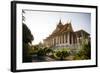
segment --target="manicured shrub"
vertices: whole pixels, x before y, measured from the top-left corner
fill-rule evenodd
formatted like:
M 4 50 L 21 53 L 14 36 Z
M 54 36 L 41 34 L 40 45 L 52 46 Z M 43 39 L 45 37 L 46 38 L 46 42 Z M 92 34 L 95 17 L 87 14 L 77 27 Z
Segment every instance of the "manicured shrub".
M 54 56 L 56 57 L 54 58 L 61 60 L 65 60 L 68 55 L 69 57 L 69 53 L 67 51 L 63 50 L 61 51 L 59 51 L 55 52 Z

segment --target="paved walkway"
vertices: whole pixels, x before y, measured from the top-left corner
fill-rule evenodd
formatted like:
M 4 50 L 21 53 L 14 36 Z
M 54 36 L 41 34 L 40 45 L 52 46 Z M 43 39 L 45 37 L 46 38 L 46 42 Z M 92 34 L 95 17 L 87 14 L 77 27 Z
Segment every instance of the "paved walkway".
M 38 62 L 51 61 L 55 61 L 55 60 L 47 56 L 41 56 L 33 55 L 32 58 L 32 62 Z

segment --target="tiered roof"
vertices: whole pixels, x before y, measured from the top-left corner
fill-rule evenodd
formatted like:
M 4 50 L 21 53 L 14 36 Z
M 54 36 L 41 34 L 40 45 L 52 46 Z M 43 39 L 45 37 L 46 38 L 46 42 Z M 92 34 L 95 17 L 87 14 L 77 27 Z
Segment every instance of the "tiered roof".
M 52 32 L 52 34 L 45 39 L 45 40 L 58 35 L 68 32 L 74 32 L 72 26 L 71 22 L 67 22 L 64 26 L 61 21 L 62 20 L 59 20 L 59 24 L 58 22 L 56 29 Z M 78 30 L 80 31 L 76 31 L 75 34 L 80 35 L 81 32 L 86 33 L 88 35 L 89 35 L 86 31 L 82 30 Z
M 59 35 L 66 32 L 73 32 L 73 28 L 72 27 L 71 22 L 67 23 L 64 25 L 62 23 L 60 19 L 59 22 L 60 23 L 58 23 L 56 28 L 49 37 L 45 38 L 47 39 L 54 36 Z

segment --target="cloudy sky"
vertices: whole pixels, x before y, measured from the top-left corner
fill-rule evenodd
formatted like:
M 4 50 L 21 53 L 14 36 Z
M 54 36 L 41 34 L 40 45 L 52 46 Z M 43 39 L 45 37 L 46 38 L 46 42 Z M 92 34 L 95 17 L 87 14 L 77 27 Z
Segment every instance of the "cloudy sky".
M 39 42 L 43 42 L 43 38 L 44 39 L 50 35 L 56 27 L 59 22 L 60 18 L 63 24 L 64 24 L 70 21 L 71 21 L 74 32 L 75 31 L 82 29 L 89 33 L 91 32 L 91 14 L 89 13 L 82 13 L 66 12 L 62 12 L 46 11 L 39 11 L 29 10 L 25 10 L 25 14 L 23 14 L 25 17 L 25 23 L 31 31 L 34 37 L 34 42 L 33 40 L 32 44 L 38 44 Z

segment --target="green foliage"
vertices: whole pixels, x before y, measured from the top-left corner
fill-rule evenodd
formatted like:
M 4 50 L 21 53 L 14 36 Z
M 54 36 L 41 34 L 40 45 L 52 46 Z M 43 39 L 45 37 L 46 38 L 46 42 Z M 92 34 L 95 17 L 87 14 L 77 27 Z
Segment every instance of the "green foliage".
M 30 30 L 23 22 L 23 43 L 31 43 L 32 41 L 33 39 L 34 41 L 33 35 L 32 35 Z
M 53 50 L 49 48 L 45 47 L 46 48 L 39 48 L 39 46 L 36 54 L 39 56 L 44 56 L 45 54 L 45 56 L 50 53 L 54 51 Z
M 31 46 L 28 44 L 31 43 L 33 39 L 33 34 L 32 36 L 31 32 L 27 26 L 23 23 L 23 62 L 30 62 L 31 61 L 31 57 L 30 53 L 32 50 Z
M 90 43 L 86 44 L 84 44 L 86 43 L 82 44 L 82 49 L 75 55 L 74 59 L 77 59 L 75 60 L 80 59 L 81 60 L 86 59 L 90 59 L 91 57 L 91 47 Z
M 29 44 L 25 43 L 23 43 L 23 62 L 30 62 L 31 61 L 31 57 L 30 52 L 31 48 Z
M 35 45 L 34 47 L 34 51 L 38 51 L 40 49 L 38 45 Z
M 23 37 L 22 35 L 23 39 L 22 41 L 23 43 L 23 62 L 29 62 L 33 59 L 30 58 L 32 58 L 30 54 L 30 52 L 31 54 L 33 50 L 32 49 L 30 45 L 28 44 L 31 44 L 32 40 L 34 40 L 33 35 L 32 35 L 30 30 L 26 25 L 24 22 L 25 20 L 25 16 L 23 14 L 25 14 L 25 12 L 26 11 L 22 10 L 22 21 L 23 23 L 22 24 L 22 28 L 23 34 L 22 32 Z
M 46 55 L 50 53 L 53 53 L 53 50 L 50 48 L 45 47 L 44 50 L 46 54 Z
M 68 51 L 64 50 L 60 51 L 55 52 L 54 57 L 55 55 L 55 58 L 62 60 L 64 60 L 68 55 L 69 57 L 69 55 Z
M 38 49 L 37 55 L 39 56 L 43 56 L 47 54 L 45 52 L 44 49 L 41 49 L 39 51 Z

